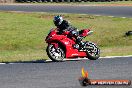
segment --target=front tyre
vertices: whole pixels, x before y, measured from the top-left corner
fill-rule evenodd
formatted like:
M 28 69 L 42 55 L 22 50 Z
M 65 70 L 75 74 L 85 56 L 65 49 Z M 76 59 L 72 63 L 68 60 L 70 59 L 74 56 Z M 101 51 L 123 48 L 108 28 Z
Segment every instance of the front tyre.
M 65 57 L 65 53 L 63 49 L 62 48 L 58 46 L 58 48 L 55 48 L 54 45 L 50 44 L 49 46 L 48 44 L 46 51 L 48 56 L 51 60 L 56 62 L 63 61 L 64 57 Z
M 87 51 L 87 55 L 88 59 L 93 60 L 97 60 L 100 56 L 100 50 L 94 43 L 90 42 L 88 42 L 87 46 L 88 44 L 87 48 L 88 46 L 86 53 Z

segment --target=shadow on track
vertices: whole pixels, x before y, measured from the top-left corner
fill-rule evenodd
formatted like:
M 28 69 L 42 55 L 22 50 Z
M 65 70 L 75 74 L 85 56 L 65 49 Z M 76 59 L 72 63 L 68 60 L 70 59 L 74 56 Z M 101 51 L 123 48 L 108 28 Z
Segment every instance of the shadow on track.
M 4 62 L 2 63 L 9 64 L 13 64 L 26 63 L 58 63 L 62 62 L 60 63 L 64 62 L 68 62 L 71 61 L 69 62 L 74 61 L 83 61 L 81 60 L 76 59 L 78 60 L 66 60 L 58 62 L 54 62 L 49 60 L 41 59 L 42 60 L 38 60 L 28 61 L 20 61 L 8 62 Z

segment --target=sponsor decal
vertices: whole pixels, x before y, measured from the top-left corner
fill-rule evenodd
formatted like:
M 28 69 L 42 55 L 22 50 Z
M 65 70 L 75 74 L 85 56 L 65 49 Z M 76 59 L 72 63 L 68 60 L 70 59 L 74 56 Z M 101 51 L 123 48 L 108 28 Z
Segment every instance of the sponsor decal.
M 89 76 L 88 71 L 85 71 L 83 67 L 81 71 L 83 72 L 81 72 L 82 74 L 82 75 L 79 79 L 79 81 L 82 86 L 95 85 L 130 85 L 131 83 L 131 81 L 129 80 L 123 79 L 125 80 L 118 79 L 120 80 L 115 79 L 117 80 L 109 79 L 92 79 L 88 78 L 88 74 Z

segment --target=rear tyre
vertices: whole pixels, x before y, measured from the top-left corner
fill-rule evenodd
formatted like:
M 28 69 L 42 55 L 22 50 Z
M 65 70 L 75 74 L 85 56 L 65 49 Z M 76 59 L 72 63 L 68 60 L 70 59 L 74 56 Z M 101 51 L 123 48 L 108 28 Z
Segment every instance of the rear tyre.
M 87 58 L 91 60 L 97 60 L 100 56 L 100 50 L 94 43 L 90 42 L 88 42 L 88 48 L 86 52 L 87 52 Z
M 52 61 L 57 62 L 63 61 L 63 60 L 65 57 L 65 53 L 63 49 L 62 49 L 59 45 L 57 49 L 53 46 L 55 45 L 50 44 L 49 46 L 48 44 L 46 51 L 48 56 Z

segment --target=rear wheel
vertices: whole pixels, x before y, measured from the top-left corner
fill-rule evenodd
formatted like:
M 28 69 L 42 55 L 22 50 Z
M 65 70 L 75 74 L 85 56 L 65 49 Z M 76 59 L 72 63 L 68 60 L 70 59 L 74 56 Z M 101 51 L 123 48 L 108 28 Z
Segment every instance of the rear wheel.
M 88 42 L 87 47 L 88 47 L 86 53 L 87 51 L 87 55 L 88 59 L 93 60 L 95 60 L 99 58 L 100 56 L 100 50 L 94 43 L 90 42 Z
M 55 48 L 54 45 L 50 44 L 50 46 L 49 44 L 46 50 L 48 56 L 51 60 L 56 62 L 60 61 L 64 61 L 63 60 L 65 56 L 65 53 L 63 49 L 59 46 L 57 47 L 59 48 Z

